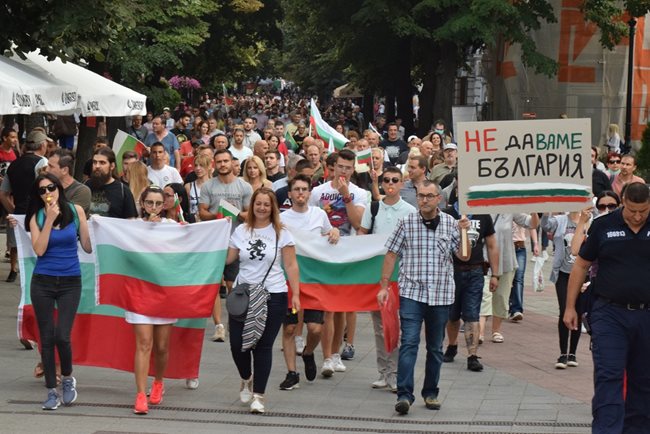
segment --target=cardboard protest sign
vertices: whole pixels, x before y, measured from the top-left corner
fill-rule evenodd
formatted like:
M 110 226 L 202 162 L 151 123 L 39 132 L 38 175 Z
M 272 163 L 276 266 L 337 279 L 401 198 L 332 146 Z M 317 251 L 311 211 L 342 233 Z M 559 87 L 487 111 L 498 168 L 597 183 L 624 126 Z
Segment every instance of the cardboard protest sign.
M 592 169 L 590 159 L 591 138 L 590 119 L 559 119 L 555 120 L 533 120 L 459 123 L 457 132 L 458 146 L 458 182 L 459 208 L 462 213 L 484 214 L 490 213 L 541 212 L 577 211 L 584 208 L 592 196 Z

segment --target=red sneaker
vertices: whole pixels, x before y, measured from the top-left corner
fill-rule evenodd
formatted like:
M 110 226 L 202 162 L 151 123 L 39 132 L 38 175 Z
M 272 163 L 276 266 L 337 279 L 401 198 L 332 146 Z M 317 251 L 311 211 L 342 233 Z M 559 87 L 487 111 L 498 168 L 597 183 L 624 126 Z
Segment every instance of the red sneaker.
M 164 389 L 164 385 L 162 381 L 153 381 L 149 397 L 149 403 L 152 405 L 157 405 L 162 403 L 163 399 Z
M 148 407 L 147 398 L 145 394 L 146 393 L 139 392 L 141 393 L 137 393 L 133 412 L 136 414 L 145 415 L 148 413 Z

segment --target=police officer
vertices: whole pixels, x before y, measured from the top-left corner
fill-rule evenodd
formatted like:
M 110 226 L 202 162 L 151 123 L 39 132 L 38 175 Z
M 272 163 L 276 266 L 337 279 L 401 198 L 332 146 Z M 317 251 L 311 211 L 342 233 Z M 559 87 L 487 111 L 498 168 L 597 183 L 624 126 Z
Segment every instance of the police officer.
M 638 182 L 628 185 L 624 193 L 622 209 L 613 212 L 594 221 L 587 240 L 581 248 L 569 278 L 567 300 L 564 322 L 571 331 L 578 328 L 578 319 L 575 307 L 579 292 L 592 262 L 598 260 L 598 269 L 593 288 L 596 298 L 588 318 L 592 332 L 592 346 L 595 390 L 592 402 L 592 433 L 647 433 L 650 429 L 650 372 L 647 365 L 650 358 L 650 242 L 650 192 L 645 184 Z M 627 374 L 627 397 L 623 393 L 623 373 Z

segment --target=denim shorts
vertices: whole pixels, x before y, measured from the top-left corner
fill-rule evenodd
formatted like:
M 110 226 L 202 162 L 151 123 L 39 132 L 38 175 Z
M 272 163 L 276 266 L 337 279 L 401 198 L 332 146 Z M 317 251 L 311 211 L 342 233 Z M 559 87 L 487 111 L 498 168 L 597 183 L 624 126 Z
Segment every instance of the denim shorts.
M 457 321 L 462 318 L 466 322 L 475 322 L 479 321 L 484 282 L 483 270 L 480 266 L 475 269 L 463 271 L 456 270 L 454 273 L 455 289 L 455 300 L 450 309 L 449 321 Z

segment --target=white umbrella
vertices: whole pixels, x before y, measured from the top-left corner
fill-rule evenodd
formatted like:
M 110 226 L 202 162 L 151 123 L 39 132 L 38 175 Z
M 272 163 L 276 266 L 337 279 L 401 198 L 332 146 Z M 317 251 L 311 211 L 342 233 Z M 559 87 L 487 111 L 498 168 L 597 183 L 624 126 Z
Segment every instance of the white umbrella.
M 0 114 L 21 114 L 44 113 L 69 114 L 74 112 L 77 106 L 77 87 L 72 84 L 60 81 L 45 73 L 37 71 L 0 54 Z
M 38 71 L 43 71 L 60 80 L 69 83 L 74 83 L 78 89 L 78 109 L 83 116 L 119 116 L 146 115 L 146 96 L 130 89 L 91 71 L 71 62 L 64 63 L 59 59 L 48 61 L 46 57 L 42 56 L 36 52 L 26 54 L 27 60 L 23 61 L 15 54 L 13 58 Z

